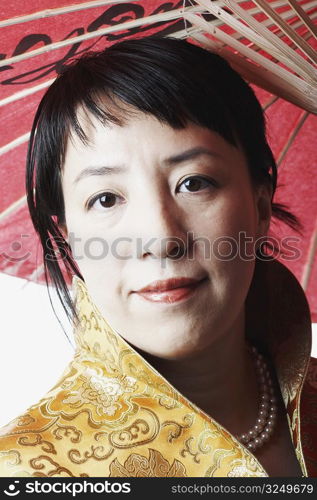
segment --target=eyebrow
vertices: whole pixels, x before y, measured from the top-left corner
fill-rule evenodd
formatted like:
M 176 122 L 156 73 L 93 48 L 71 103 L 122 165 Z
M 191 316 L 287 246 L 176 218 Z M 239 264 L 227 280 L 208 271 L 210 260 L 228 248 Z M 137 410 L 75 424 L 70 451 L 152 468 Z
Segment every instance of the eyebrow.
M 173 156 L 167 158 L 162 161 L 162 166 L 165 168 L 171 167 L 185 162 L 205 155 L 210 156 L 214 158 L 219 158 L 222 156 L 204 147 L 195 147 Z M 73 182 L 73 184 L 78 183 L 81 179 L 92 176 L 103 176 L 127 172 L 128 168 L 126 166 L 117 166 L 90 166 L 83 169 L 77 176 Z

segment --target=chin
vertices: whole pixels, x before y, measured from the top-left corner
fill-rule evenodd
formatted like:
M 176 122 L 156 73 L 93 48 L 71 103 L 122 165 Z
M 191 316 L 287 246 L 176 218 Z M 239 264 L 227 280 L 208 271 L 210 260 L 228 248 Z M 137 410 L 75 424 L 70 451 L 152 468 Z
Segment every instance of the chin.
M 149 350 L 150 355 L 154 356 L 161 359 L 179 361 L 192 358 L 200 352 L 203 348 L 196 347 L 191 345 L 191 346 L 186 345 L 177 347 L 177 348 L 169 346 L 167 345 L 165 349 L 161 344 L 159 352 L 157 349 Z

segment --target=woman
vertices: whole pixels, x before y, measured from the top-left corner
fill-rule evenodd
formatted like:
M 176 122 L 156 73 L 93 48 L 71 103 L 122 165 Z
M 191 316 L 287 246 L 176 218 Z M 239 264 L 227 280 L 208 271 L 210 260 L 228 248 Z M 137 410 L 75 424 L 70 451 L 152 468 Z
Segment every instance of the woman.
M 27 188 L 29 211 L 43 246 L 46 268 L 74 325 L 77 348 L 75 356 L 56 385 L 43 399 L 1 430 L 1 475 L 62 476 L 311 476 L 317 473 L 316 440 L 312 409 L 316 390 L 316 361 L 309 361 L 311 342 L 310 319 L 306 298 L 294 276 L 280 263 L 267 257 L 263 250 L 272 214 L 294 226 L 297 218 L 272 201 L 277 181 L 276 164 L 266 140 L 263 112 L 251 88 L 220 57 L 190 43 L 176 39 L 152 37 L 119 42 L 103 52 L 90 54 L 74 62 L 52 85 L 41 102 L 35 118 L 28 155 Z M 62 274 L 62 263 L 73 278 L 73 303 Z

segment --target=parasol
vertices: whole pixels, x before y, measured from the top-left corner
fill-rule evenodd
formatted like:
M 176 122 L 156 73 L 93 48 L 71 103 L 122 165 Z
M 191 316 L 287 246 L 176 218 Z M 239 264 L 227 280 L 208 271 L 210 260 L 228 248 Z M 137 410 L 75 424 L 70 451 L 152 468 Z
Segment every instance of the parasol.
M 317 197 L 316 154 L 315 150 L 317 123 L 316 32 L 317 0 L 232 1 L 228 0 L 167 1 L 155 0 L 133 2 L 98 0 L 83 2 L 79 0 L 43 0 L 37 3 L 18 0 L 0 8 L 1 47 L 0 62 L 1 161 L 0 180 L 0 272 L 45 284 L 43 263 L 39 241 L 33 229 L 27 209 L 24 185 L 25 159 L 29 132 L 36 107 L 46 89 L 71 58 L 78 56 L 88 50 L 100 50 L 121 39 L 157 34 L 188 39 L 220 54 L 251 83 L 266 112 L 270 144 L 279 164 L 279 182 L 275 201 L 286 204 L 300 219 L 304 231 L 299 235 L 276 220 L 272 225 L 271 234 L 280 238 L 296 238 L 296 255 L 285 252 L 278 258 L 297 276 L 307 294 L 311 309 L 313 321 L 317 321 Z

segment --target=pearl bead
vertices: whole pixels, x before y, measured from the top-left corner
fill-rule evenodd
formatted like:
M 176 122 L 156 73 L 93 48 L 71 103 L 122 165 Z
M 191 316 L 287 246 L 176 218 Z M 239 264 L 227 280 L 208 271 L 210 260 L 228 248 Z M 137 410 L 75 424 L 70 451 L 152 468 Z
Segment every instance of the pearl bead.
M 247 444 L 247 448 L 252 451 L 255 449 L 255 446 L 253 442 L 250 442 Z
M 263 443 L 263 441 L 261 437 L 258 437 L 254 439 L 254 443 L 257 447 Z
M 260 397 L 258 416 L 256 423 L 247 433 L 243 433 L 237 439 L 244 444 L 251 451 L 253 451 L 259 447 L 270 438 L 276 423 L 277 415 L 277 399 L 275 396 L 274 384 L 271 375 L 269 365 L 265 362 L 264 358 L 253 345 L 250 349 L 254 356 L 254 361 L 258 382 Z
M 267 416 L 268 412 L 267 410 L 260 410 L 259 413 L 259 417 L 261 418 L 265 418 Z
M 266 421 L 264 418 L 260 417 L 261 418 L 257 418 L 256 423 L 258 425 L 263 425 L 267 422 Z
M 266 433 L 270 436 L 272 429 L 271 428 L 266 426 L 263 431 L 264 432 Z
M 270 435 L 268 432 L 265 431 L 261 433 L 260 436 L 263 441 L 265 441 L 269 439 Z

